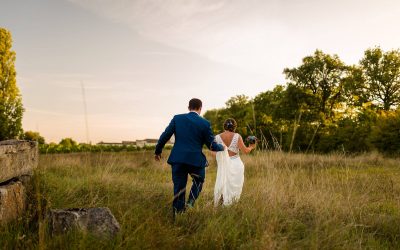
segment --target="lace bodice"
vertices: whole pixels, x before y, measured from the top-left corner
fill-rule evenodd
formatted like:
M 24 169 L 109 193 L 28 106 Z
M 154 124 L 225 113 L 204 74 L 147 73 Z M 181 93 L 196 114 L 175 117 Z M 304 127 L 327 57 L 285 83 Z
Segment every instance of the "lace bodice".
M 229 146 L 225 145 L 225 144 L 222 139 L 220 135 L 218 134 L 216 137 L 216 139 L 217 143 L 222 144 L 228 147 L 228 150 L 234 153 L 238 154 L 239 152 L 238 142 L 240 137 L 241 136 L 237 133 L 235 133 Z

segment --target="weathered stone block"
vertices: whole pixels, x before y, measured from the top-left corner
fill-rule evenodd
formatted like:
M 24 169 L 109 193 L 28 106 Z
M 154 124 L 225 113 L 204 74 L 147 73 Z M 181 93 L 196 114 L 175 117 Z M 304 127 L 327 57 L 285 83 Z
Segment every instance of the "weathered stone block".
M 9 140 L 7 141 L 0 141 L 0 183 L 7 181 L 15 177 L 18 177 L 22 175 L 29 175 L 32 173 L 33 169 L 37 167 L 38 161 L 38 147 L 37 142 L 29 141 Z
M 23 182 L 17 181 L 12 181 L 1 186 L 0 187 L 0 223 L 5 223 L 17 218 L 23 214 L 25 210 L 26 206 L 26 192 L 25 188 L 22 183 Z
M 115 236 L 119 232 L 120 228 L 119 224 L 109 209 L 105 207 L 101 207 L 97 208 L 84 208 L 62 209 L 58 209 L 50 210 L 49 217 L 50 228 L 52 233 L 57 234 L 64 233 L 70 230 L 80 230 L 92 233 L 98 236 Z

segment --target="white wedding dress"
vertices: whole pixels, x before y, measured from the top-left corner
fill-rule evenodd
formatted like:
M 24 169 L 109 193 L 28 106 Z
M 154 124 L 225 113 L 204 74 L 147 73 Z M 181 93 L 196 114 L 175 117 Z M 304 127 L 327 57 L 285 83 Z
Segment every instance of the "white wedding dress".
M 216 156 L 217 164 L 217 174 L 215 186 L 214 191 L 214 205 L 217 207 L 222 197 L 223 205 L 229 205 L 233 202 L 239 199 L 241 194 L 244 181 L 244 165 L 239 155 L 238 143 L 240 136 L 239 134 L 235 133 L 232 140 L 231 144 L 223 151 L 217 152 Z M 225 145 L 220 135 L 215 136 L 217 143 Z M 235 156 L 229 157 L 228 150 L 237 154 Z

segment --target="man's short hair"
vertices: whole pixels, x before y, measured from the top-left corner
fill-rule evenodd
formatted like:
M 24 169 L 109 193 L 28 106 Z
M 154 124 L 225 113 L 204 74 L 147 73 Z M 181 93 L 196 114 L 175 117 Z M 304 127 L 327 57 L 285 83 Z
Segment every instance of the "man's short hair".
M 192 98 L 189 102 L 189 110 L 198 110 L 202 108 L 202 102 L 201 100 L 196 98 Z

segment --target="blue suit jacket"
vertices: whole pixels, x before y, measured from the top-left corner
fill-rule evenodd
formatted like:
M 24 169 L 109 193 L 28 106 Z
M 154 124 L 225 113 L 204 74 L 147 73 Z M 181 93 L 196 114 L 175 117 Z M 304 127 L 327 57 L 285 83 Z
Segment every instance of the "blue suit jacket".
M 201 152 L 204 144 L 212 151 L 223 151 L 224 149 L 222 145 L 216 143 L 213 133 L 212 134 L 210 123 L 195 112 L 191 112 L 186 114 L 175 115 L 168 126 L 160 137 L 157 145 L 156 146 L 155 154 L 157 155 L 161 154 L 164 146 L 174 133 L 175 135 L 175 142 L 168 160 L 168 163 L 172 165 L 181 163 L 182 164 L 186 164 L 198 167 L 204 167 L 208 165 L 205 155 Z

